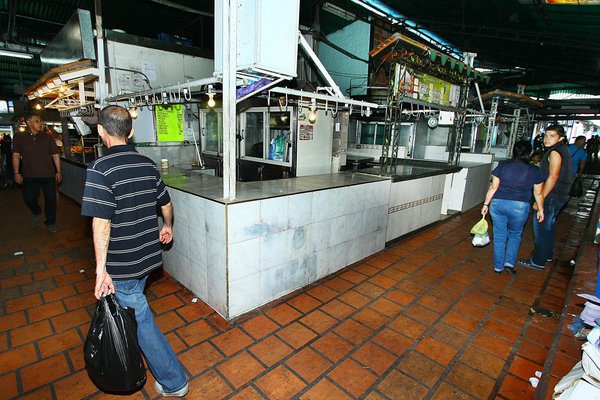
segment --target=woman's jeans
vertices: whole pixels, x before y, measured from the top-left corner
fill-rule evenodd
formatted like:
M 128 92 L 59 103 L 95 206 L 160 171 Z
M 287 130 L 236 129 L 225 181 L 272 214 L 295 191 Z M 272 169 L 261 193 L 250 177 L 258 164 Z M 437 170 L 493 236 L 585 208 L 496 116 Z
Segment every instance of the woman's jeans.
M 44 196 L 46 225 L 55 225 L 56 221 L 57 198 L 55 177 L 33 178 L 24 177 L 22 185 L 23 189 L 23 198 L 26 205 L 34 215 L 40 215 L 41 209 L 38 203 L 38 199 L 41 187 Z
M 523 229 L 528 217 L 531 204 L 528 202 L 500 199 L 492 199 L 490 206 L 490 212 L 493 222 L 494 269 L 499 272 L 504 270 L 505 267 L 514 268 L 518 255 Z
M 543 267 L 547 261 L 553 258 L 553 250 L 555 238 L 555 228 L 557 216 L 561 210 L 568 201 L 569 197 L 558 197 L 550 195 L 544 201 L 544 219 L 541 223 L 537 222 L 537 212 L 534 213 L 533 230 L 534 233 L 535 247 L 531 261 L 536 265 Z
M 140 347 L 146 359 L 149 369 L 166 392 L 173 392 L 182 389 L 187 383 L 187 379 L 181 366 L 171 346 L 155 324 L 153 316 L 143 292 L 147 277 L 140 279 L 114 280 L 117 300 L 121 306 L 133 308 L 138 326 L 137 334 Z

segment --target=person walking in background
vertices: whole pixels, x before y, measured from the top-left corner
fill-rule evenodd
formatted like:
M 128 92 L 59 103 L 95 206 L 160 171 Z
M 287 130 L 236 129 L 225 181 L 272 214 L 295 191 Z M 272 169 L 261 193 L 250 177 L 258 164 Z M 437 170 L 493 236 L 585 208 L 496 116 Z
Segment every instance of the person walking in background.
M 492 172 L 492 180 L 481 211 L 483 218 L 489 212 L 492 218 L 493 226 L 494 269 L 496 273 L 501 273 L 505 270 L 515 273 L 514 269 L 517 260 L 523 229 L 529 215 L 532 190 L 538 210 L 536 217 L 539 222 L 544 221 L 544 200 L 542 196 L 542 190 L 544 179 L 538 167 L 529 164 L 532 147 L 528 141 L 517 141 L 513 148 L 513 158 L 498 165 Z
M 108 150 L 107 154 L 90 164 L 88 168 L 82 203 L 82 215 L 93 217 L 92 229 L 96 262 L 96 282 L 94 294 L 98 300 L 104 294 L 114 294 L 121 306 L 134 308 L 138 327 L 138 341 L 150 370 L 156 379 L 155 388 L 160 395 L 172 397 L 182 397 L 189 391 L 189 384 L 182 367 L 169 343 L 156 325 L 144 293 L 145 284 L 150 272 L 162 266 L 161 243 L 170 243 L 172 239 L 173 212 L 170 198 L 156 165 L 148 158 L 136 152 L 134 146 L 126 144 L 133 134 L 131 115 L 125 108 L 118 106 L 108 106 L 99 113 L 98 133 Z M 158 228 L 157 205 L 161 209 L 163 220 L 162 229 Z
M 546 177 L 543 188 L 544 206 L 544 219 L 540 222 L 536 215 L 533 224 L 535 246 L 534 251 L 530 259 L 521 260 L 521 264 L 526 267 L 540 270 L 544 269 L 546 262 L 552 261 L 555 236 L 555 227 L 557 216 L 569 199 L 569 193 L 574 177 L 570 153 L 563 140 L 566 135 L 563 127 L 559 125 L 551 125 L 546 130 L 544 138 L 544 144 L 547 150 L 542 159 L 540 166 L 541 173 Z M 540 211 L 536 210 L 536 214 Z
M 24 202 L 32 213 L 32 221 L 35 225 L 39 221 L 41 214 L 41 209 L 38 202 L 40 187 L 43 193 L 45 205 L 45 224 L 48 232 L 56 232 L 56 215 L 57 201 L 56 184 L 62 181 L 61 165 L 59 151 L 52 136 L 45 134 L 41 117 L 31 113 L 25 116 L 27 131 L 22 133 L 17 133 L 14 138 L 12 160 L 15 182 L 22 185 Z
M 0 169 L 3 169 L 6 173 L 6 181 L 5 183 L 6 187 L 10 187 L 12 185 L 14 178 L 14 174 L 12 166 L 12 137 L 8 134 L 4 134 L 0 143 Z
M 598 136 L 594 135 L 587 141 L 586 149 L 587 153 L 587 157 L 590 162 L 597 162 L 598 160 L 599 143 Z
M 582 135 L 577 136 L 574 143 L 569 145 L 569 150 L 571 157 L 573 170 L 576 177 L 581 177 L 584 171 L 587 159 L 587 154 L 584 147 L 586 143 L 586 137 Z

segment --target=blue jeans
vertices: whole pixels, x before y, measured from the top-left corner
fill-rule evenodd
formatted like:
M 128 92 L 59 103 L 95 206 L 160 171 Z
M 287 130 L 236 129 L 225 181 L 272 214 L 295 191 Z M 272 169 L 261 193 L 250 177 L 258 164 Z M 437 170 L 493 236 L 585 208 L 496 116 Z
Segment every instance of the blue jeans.
M 138 327 L 137 333 L 139 344 L 152 374 L 167 392 L 173 392 L 181 389 L 188 383 L 183 369 L 169 343 L 155 324 L 153 316 L 143 292 L 147 277 L 141 279 L 114 280 L 117 300 L 122 307 L 130 307 L 134 309 Z
M 492 199 L 490 206 L 490 212 L 493 222 L 494 269 L 499 272 L 504 270 L 505 267 L 514 268 L 518 255 L 523 228 L 529 216 L 530 203 L 521 201 L 500 199 Z
M 568 201 L 568 198 L 558 197 L 550 195 L 544 201 L 544 219 L 540 224 L 537 220 L 537 212 L 534 213 L 533 230 L 534 234 L 535 246 L 531 261 L 538 266 L 544 266 L 548 259 L 553 259 L 553 249 L 555 238 L 555 225 L 557 216 L 561 210 Z
M 54 225 L 56 221 L 57 198 L 55 177 L 33 178 L 24 177 L 22 185 L 23 191 L 23 198 L 26 205 L 34 215 L 38 215 L 41 213 L 41 209 L 38 203 L 38 199 L 41 187 L 44 196 L 46 225 Z

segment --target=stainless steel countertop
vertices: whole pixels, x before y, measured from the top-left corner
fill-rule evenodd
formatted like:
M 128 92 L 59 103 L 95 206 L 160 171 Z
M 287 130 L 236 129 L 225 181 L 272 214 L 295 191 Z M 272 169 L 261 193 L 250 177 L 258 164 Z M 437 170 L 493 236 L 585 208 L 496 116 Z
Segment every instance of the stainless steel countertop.
M 223 199 L 223 178 L 214 176 L 202 174 L 197 170 L 182 169 L 175 167 L 171 167 L 167 170 L 161 170 L 163 180 L 167 186 L 177 189 L 211 200 L 224 204 L 230 204 L 308 192 L 380 181 L 387 180 L 391 178 L 377 176 L 354 171 L 348 171 L 337 173 L 266 181 L 244 182 L 236 182 L 236 200 Z

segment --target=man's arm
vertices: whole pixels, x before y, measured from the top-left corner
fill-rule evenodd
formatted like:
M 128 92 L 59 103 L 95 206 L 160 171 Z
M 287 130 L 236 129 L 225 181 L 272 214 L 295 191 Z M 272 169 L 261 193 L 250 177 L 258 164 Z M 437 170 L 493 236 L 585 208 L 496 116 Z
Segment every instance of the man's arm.
M 106 270 L 106 262 L 109 244 L 110 241 L 111 221 L 103 218 L 94 217 L 92 225 L 94 246 L 96 262 L 96 282 L 94 292 L 95 298 L 100 299 L 102 294 L 106 295 L 115 293 L 115 290 L 113 282 Z
M 160 241 L 165 244 L 170 243 L 172 240 L 173 207 L 171 201 L 165 205 L 161 206 L 161 210 L 163 218 L 163 225 L 160 232 Z
M 52 157 L 53 163 L 55 167 L 56 172 L 55 177 L 56 182 L 59 183 L 62 181 L 62 175 L 60 157 L 58 153 L 54 153 L 56 154 L 52 154 Z
M 546 198 L 551 192 L 556 184 L 558 180 L 561 166 L 562 162 L 562 158 L 560 154 L 556 151 L 552 151 L 549 157 L 549 173 L 547 178 L 544 184 L 543 191 L 543 197 Z
M 14 152 L 13 151 L 12 158 L 12 162 L 14 174 L 15 182 L 19 184 L 23 183 L 23 177 L 20 173 L 19 171 L 20 165 L 20 153 Z

